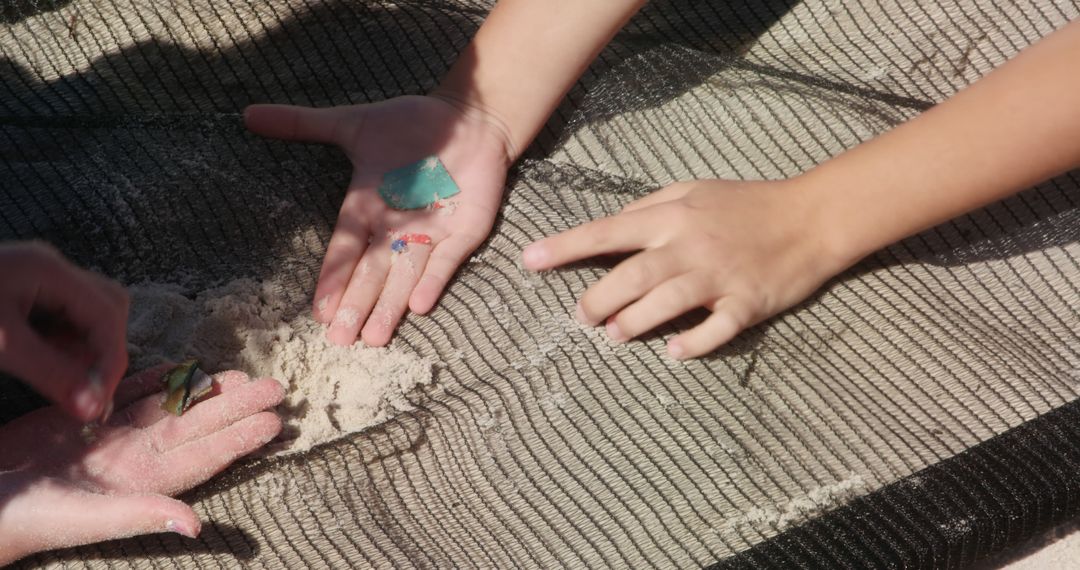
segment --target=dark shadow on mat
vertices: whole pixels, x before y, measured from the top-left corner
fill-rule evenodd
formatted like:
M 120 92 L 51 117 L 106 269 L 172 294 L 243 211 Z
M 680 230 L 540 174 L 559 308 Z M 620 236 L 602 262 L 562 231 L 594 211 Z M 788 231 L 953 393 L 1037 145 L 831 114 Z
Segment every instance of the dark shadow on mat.
M 60 10 L 71 3 L 74 0 L 6 0 L 0 6 L 0 23 L 7 24 L 13 24 L 42 13 Z
M 7 184 L 0 196 L 0 239 L 44 238 L 57 244 L 76 261 L 129 281 L 145 279 L 184 281 L 197 285 L 244 276 L 290 275 L 297 293 L 311 287 L 352 167 L 334 148 L 263 141 L 244 132 L 238 113 L 247 103 L 268 101 L 318 105 L 358 103 L 425 91 L 433 87 L 480 24 L 482 11 L 449 3 L 405 2 L 378 6 L 334 0 L 297 10 L 280 8 L 273 27 L 255 23 L 229 32 L 232 43 L 188 49 L 175 43 L 191 39 L 180 30 L 168 30 L 110 55 L 94 58 L 81 70 L 45 82 L 38 79 L 47 69 L 24 69 L 8 59 L 0 60 L 0 160 Z M 663 104 L 738 60 L 741 50 L 795 5 L 794 0 L 772 0 L 751 5 L 670 0 L 650 3 L 604 52 L 564 104 L 571 129 L 619 113 Z M 1060 232 L 1044 232 L 1040 219 L 1024 215 L 1024 197 L 993 223 L 971 226 L 971 244 L 948 241 L 913 252 L 913 257 L 946 264 L 1014 253 L 1017 249 L 1076 239 L 1074 218 L 1046 213 Z M 88 30 L 70 43 L 71 53 L 54 55 L 62 65 L 92 54 L 93 40 Z M 869 96 L 833 92 L 846 101 L 825 101 L 826 105 L 855 104 L 860 112 L 880 108 L 859 102 Z M 666 46 L 663 65 L 643 69 L 632 61 L 658 55 L 657 46 Z M 144 18 L 169 18 L 168 8 L 154 4 L 140 8 Z M 208 25 L 224 21 L 212 3 L 203 16 Z M 40 47 L 31 43 L 9 47 L 9 53 L 32 53 Z M 993 246 L 996 226 L 1007 240 L 1005 249 Z
M 847 505 L 785 531 L 749 549 L 708 567 L 713 570 L 744 568 L 964 568 L 1001 563 L 1001 557 L 1028 538 L 1042 534 L 1080 514 L 1080 404 L 1079 399 L 900 480 L 854 500 Z
M 0 427 L 14 419 L 28 412 L 47 404 L 47 400 L 33 390 L 10 375 L 0 372 Z
M 661 105 L 699 84 L 701 79 L 717 71 L 715 64 L 681 67 L 654 80 L 647 75 L 656 71 L 652 69 L 638 77 L 650 86 L 649 90 L 628 91 L 621 94 L 616 106 L 595 105 L 580 115 L 595 87 L 612 82 L 608 75 L 611 71 L 661 46 L 682 48 L 689 53 L 696 53 L 713 62 L 721 61 L 728 65 L 737 59 L 753 41 L 797 4 L 799 0 L 770 0 L 763 2 L 703 2 L 692 0 L 658 0 L 646 4 L 641 10 L 601 53 L 557 109 L 526 156 L 533 158 L 542 158 L 588 119 L 593 120 L 615 113 L 634 111 Z M 634 88 L 627 83 L 624 88 Z
M 50 563 L 83 562 L 101 561 L 106 563 L 119 560 L 131 561 L 131 551 L 137 552 L 139 558 L 192 556 L 204 554 L 228 555 L 239 563 L 255 558 L 260 549 L 258 540 L 239 527 L 212 521 L 204 521 L 198 539 L 191 539 L 170 533 L 143 536 L 75 548 L 49 552 L 26 560 L 27 565 L 44 566 Z
M 53 57 L 60 69 L 86 57 L 90 64 L 45 82 L 48 68 L 24 68 L 9 59 L 0 60 L 0 174 L 8 181 L 0 195 L 0 239 L 46 239 L 76 261 L 128 282 L 145 280 L 168 281 L 198 287 L 240 277 L 283 275 L 291 292 L 309 295 L 352 168 L 336 148 L 263 140 L 244 132 L 239 111 L 249 103 L 268 102 L 322 105 L 362 103 L 410 93 L 424 93 L 434 86 L 472 35 L 482 16 L 475 8 L 407 1 L 386 5 L 334 0 L 299 9 L 276 7 L 274 26 L 245 21 L 245 27 L 227 29 L 231 42 L 195 48 L 179 47 L 178 42 L 191 40 L 191 31 L 177 25 L 106 56 L 93 56 L 98 39 L 86 30 Z M 131 12 L 108 33 L 120 33 L 143 20 L 166 19 L 179 7 L 150 3 Z M 28 58 L 40 48 L 32 35 L 6 50 Z M 216 26 L 226 8 L 209 3 L 199 22 Z
M 942 266 L 956 266 L 992 260 L 998 260 L 1080 242 L 1080 171 L 1074 171 L 1054 178 L 1031 189 L 949 222 L 901 243 L 906 252 L 900 254 L 903 261 L 915 260 Z

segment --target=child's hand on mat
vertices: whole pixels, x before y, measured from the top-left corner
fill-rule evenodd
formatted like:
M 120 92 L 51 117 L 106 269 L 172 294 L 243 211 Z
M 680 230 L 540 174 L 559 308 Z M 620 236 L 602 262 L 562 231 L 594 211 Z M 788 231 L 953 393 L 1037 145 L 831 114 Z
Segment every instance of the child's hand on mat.
M 99 275 L 76 267 L 49 246 L 38 243 L 0 244 L 0 265 L 5 275 L 0 281 L 0 369 L 14 375 L 60 406 L 62 410 L 84 421 L 96 418 L 103 413 L 128 364 L 126 337 L 128 297 L 123 287 Z
M 320 109 L 274 105 L 253 105 L 244 112 L 248 129 L 269 137 L 335 144 L 343 149 L 354 165 L 353 175 L 325 256 L 314 299 L 314 316 L 318 321 L 329 324 L 328 339 L 343 346 L 354 342 L 359 334 L 366 345 L 385 346 L 407 308 L 417 313 L 430 312 L 454 272 L 490 232 L 501 200 L 507 168 L 512 161 L 506 131 L 495 117 L 434 97 L 405 96 L 374 104 Z M 461 192 L 424 209 L 395 210 L 384 202 L 377 190 L 386 172 L 437 155 Z
M 236 459 L 259 448 L 278 434 L 282 423 L 270 409 L 282 401 L 283 389 L 273 378 L 253 381 L 239 371 L 217 375 L 212 397 L 198 403 L 178 418 L 163 411 L 160 378 L 166 368 L 155 368 L 121 382 L 116 393 L 117 410 L 106 424 L 86 427 L 52 407 L 36 410 L 0 428 L 0 566 L 33 553 L 150 533 L 173 532 L 190 537 L 198 536 L 200 524 L 194 510 L 172 497 L 208 480 Z
M 620 342 L 632 339 L 673 318 L 701 306 L 713 312 L 703 323 L 669 340 L 668 353 L 678 359 L 702 356 L 729 341 L 739 332 L 800 302 L 845 265 L 831 262 L 818 229 L 815 210 L 794 182 L 740 182 L 709 180 L 674 184 L 628 205 L 620 214 L 585 224 L 528 246 L 523 253 L 524 265 L 531 270 L 545 270 L 596 255 L 636 252 L 586 291 L 578 303 L 577 319 L 590 326 L 606 321 L 609 337 Z

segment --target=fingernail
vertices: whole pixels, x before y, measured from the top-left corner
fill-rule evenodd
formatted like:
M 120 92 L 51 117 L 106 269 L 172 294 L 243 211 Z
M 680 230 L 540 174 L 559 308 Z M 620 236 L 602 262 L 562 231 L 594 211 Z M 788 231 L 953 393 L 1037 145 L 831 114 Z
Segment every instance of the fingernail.
M 95 400 L 100 400 L 104 399 L 105 389 L 104 381 L 99 366 L 96 365 L 88 371 L 88 384 L 93 390 Z M 99 417 L 95 416 L 98 420 L 100 424 L 106 423 L 112 414 L 113 408 L 113 402 L 110 397 L 104 404 Z
M 627 339 L 614 319 L 609 319 L 605 328 L 610 339 L 620 343 L 625 342 Z
M 526 267 L 534 267 L 541 266 L 544 262 L 547 256 L 542 245 L 538 242 L 526 247 L 523 251 L 523 260 Z
M 196 538 L 196 534 L 193 530 L 186 528 L 175 520 L 169 519 L 165 526 L 167 531 L 179 534 L 192 539 Z
M 685 348 L 679 343 L 675 341 L 670 341 L 667 346 L 668 354 L 673 358 L 678 360 L 682 360 L 685 356 Z
M 575 317 L 578 322 L 585 325 L 592 326 L 592 324 L 588 319 L 579 301 L 576 305 L 575 313 Z
M 84 387 L 75 395 L 75 406 L 84 417 L 94 419 L 99 417 L 101 410 L 101 404 L 103 388 L 99 380 L 95 380 L 92 375 Z
M 87 375 L 88 383 L 94 385 L 98 386 L 100 389 L 104 383 L 100 370 L 96 364 L 88 371 Z
M 106 403 L 100 419 L 100 423 L 103 424 L 107 423 L 110 418 L 114 408 L 114 403 L 110 398 Z

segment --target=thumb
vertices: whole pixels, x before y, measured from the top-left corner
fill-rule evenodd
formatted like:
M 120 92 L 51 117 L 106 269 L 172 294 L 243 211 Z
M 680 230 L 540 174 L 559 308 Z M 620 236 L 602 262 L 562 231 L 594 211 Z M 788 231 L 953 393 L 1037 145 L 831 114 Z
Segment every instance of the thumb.
M 9 497 L 0 526 L 1 543 L 7 546 L 1 550 L 14 553 L 17 558 L 37 552 L 77 546 L 153 533 L 172 532 L 191 538 L 196 537 L 202 529 L 197 516 L 189 506 L 177 500 L 161 495 L 101 495 L 73 488 L 55 479 L 34 481 L 29 487 Z
M 244 111 L 245 126 L 254 133 L 271 138 L 341 145 L 344 140 L 346 130 L 350 128 L 355 129 L 355 123 L 363 117 L 362 106 L 344 106 L 325 108 L 315 108 L 285 105 L 267 104 L 249 105 Z
M 68 413 L 87 422 L 100 414 L 102 395 L 88 392 L 95 388 L 89 383 L 88 369 L 40 338 L 28 325 L 9 315 L 0 315 L 0 368 L 30 385 L 39 393 L 60 406 Z

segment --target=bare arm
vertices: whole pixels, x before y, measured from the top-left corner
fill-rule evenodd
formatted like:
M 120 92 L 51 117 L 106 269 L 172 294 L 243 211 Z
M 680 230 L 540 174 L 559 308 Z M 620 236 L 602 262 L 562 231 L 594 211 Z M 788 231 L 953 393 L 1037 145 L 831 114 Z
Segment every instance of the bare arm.
M 541 270 L 600 254 L 640 250 L 587 290 L 579 302 L 578 319 L 589 325 L 606 322 L 607 332 L 616 342 L 631 339 L 695 307 L 707 307 L 713 314 L 702 323 L 668 341 L 668 351 L 676 359 L 705 355 L 748 327 L 796 305 L 834 275 L 879 248 L 1080 165 L 1080 31 L 1080 23 L 1073 22 L 957 96 L 888 133 L 835 158 L 801 176 L 781 181 L 753 182 L 702 180 L 675 184 L 637 201 L 618 215 L 591 222 L 528 246 L 523 261 L 530 269 Z
M 278 138 L 335 144 L 353 161 L 353 175 L 323 262 L 313 301 L 313 318 L 328 325 L 328 339 L 341 345 L 352 344 L 358 336 L 371 346 L 385 346 L 407 309 L 422 314 L 431 310 L 457 269 L 490 232 L 501 199 L 507 169 L 525 149 L 578 76 L 645 0 L 501 0 L 438 88 L 428 97 L 405 96 L 373 104 L 317 109 L 278 105 L 253 105 L 244 112 L 247 125 L 254 132 Z M 385 174 L 403 166 L 427 161 L 436 156 L 460 190 L 438 217 L 421 209 L 403 210 L 385 202 L 377 191 Z M 398 240 L 386 236 L 419 236 L 420 241 L 393 249 Z M 404 254 L 409 263 L 391 263 Z
M 470 44 L 460 56 L 435 93 L 494 116 L 501 122 L 510 142 L 511 161 L 523 152 L 569 89 L 603 48 L 634 13 L 644 4 L 646 0 L 500 0 Z
M 1080 22 L 1074 22 L 1059 30 L 953 98 L 888 133 L 827 162 L 805 175 L 806 190 L 818 205 L 828 238 L 843 267 L 886 245 L 997 200 L 1080 165 Z

